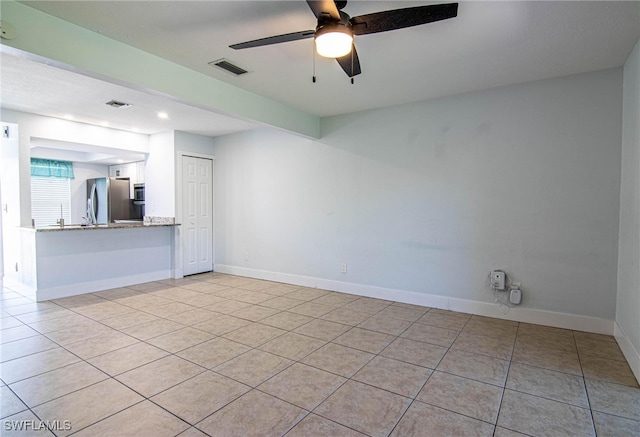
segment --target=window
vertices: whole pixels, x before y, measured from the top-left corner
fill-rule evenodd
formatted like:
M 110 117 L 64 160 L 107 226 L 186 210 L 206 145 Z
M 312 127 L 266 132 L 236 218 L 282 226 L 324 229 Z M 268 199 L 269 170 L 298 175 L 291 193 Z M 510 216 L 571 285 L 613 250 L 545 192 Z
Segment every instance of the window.
M 31 176 L 31 197 L 32 217 L 37 227 L 42 227 L 50 225 L 56 225 L 57 220 L 62 216 L 67 224 L 71 223 L 70 192 L 70 178 Z
M 74 178 L 73 163 L 67 161 L 63 161 L 35 158 L 31 158 L 31 188 L 32 218 L 37 228 L 52 225 L 56 225 L 59 219 L 63 218 L 66 223 L 71 223 L 71 209 L 70 205 L 71 193 L 70 180 Z

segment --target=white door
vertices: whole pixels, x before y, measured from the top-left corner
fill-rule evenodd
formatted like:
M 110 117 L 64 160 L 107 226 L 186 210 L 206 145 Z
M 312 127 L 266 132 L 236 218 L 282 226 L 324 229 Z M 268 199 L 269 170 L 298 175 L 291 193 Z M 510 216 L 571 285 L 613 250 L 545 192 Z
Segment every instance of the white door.
M 197 158 L 184 155 L 182 159 L 183 177 L 183 217 L 182 221 L 183 239 L 183 275 L 189 275 L 212 271 L 213 265 L 213 161 L 209 159 Z

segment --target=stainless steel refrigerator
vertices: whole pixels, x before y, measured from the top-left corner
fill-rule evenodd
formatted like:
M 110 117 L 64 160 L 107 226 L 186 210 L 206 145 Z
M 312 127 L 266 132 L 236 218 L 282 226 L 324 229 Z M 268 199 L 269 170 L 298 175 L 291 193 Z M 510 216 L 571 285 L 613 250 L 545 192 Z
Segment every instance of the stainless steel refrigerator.
M 131 219 L 131 209 L 132 201 L 130 198 L 130 184 L 129 179 L 110 178 L 106 178 L 87 179 L 87 211 L 88 217 L 94 224 L 102 224 L 113 223 L 117 220 L 127 220 Z

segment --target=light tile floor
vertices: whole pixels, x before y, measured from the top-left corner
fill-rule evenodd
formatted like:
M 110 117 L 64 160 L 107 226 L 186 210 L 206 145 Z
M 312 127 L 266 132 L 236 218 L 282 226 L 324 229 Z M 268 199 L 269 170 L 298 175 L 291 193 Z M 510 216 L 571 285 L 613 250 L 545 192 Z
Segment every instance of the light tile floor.
M 500 436 L 640 436 L 640 388 L 613 337 L 508 321 L 221 274 L 211 273 L 176 281 L 167 280 L 36 304 L 9 290 L 2 291 L 0 360 L 2 435 L 157 436 L 356 436 L 461 435 Z

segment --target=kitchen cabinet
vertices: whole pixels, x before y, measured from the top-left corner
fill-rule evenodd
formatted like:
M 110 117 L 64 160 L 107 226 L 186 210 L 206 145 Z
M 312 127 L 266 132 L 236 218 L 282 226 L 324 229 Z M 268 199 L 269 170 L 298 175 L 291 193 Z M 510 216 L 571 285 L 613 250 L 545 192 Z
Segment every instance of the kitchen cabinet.
M 139 161 L 137 162 L 127 163 L 109 166 L 109 177 L 124 178 L 130 178 L 130 190 L 131 198 L 134 198 L 134 184 L 144 183 L 145 175 L 145 161 Z
M 114 165 L 109 166 L 109 176 L 112 177 L 124 178 L 137 179 L 137 163 L 133 162 L 134 163 L 129 163 Z
M 137 182 L 135 183 L 144 183 L 145 181 L 145 161 L 138 161 L 140 162 L 136 162 Z

